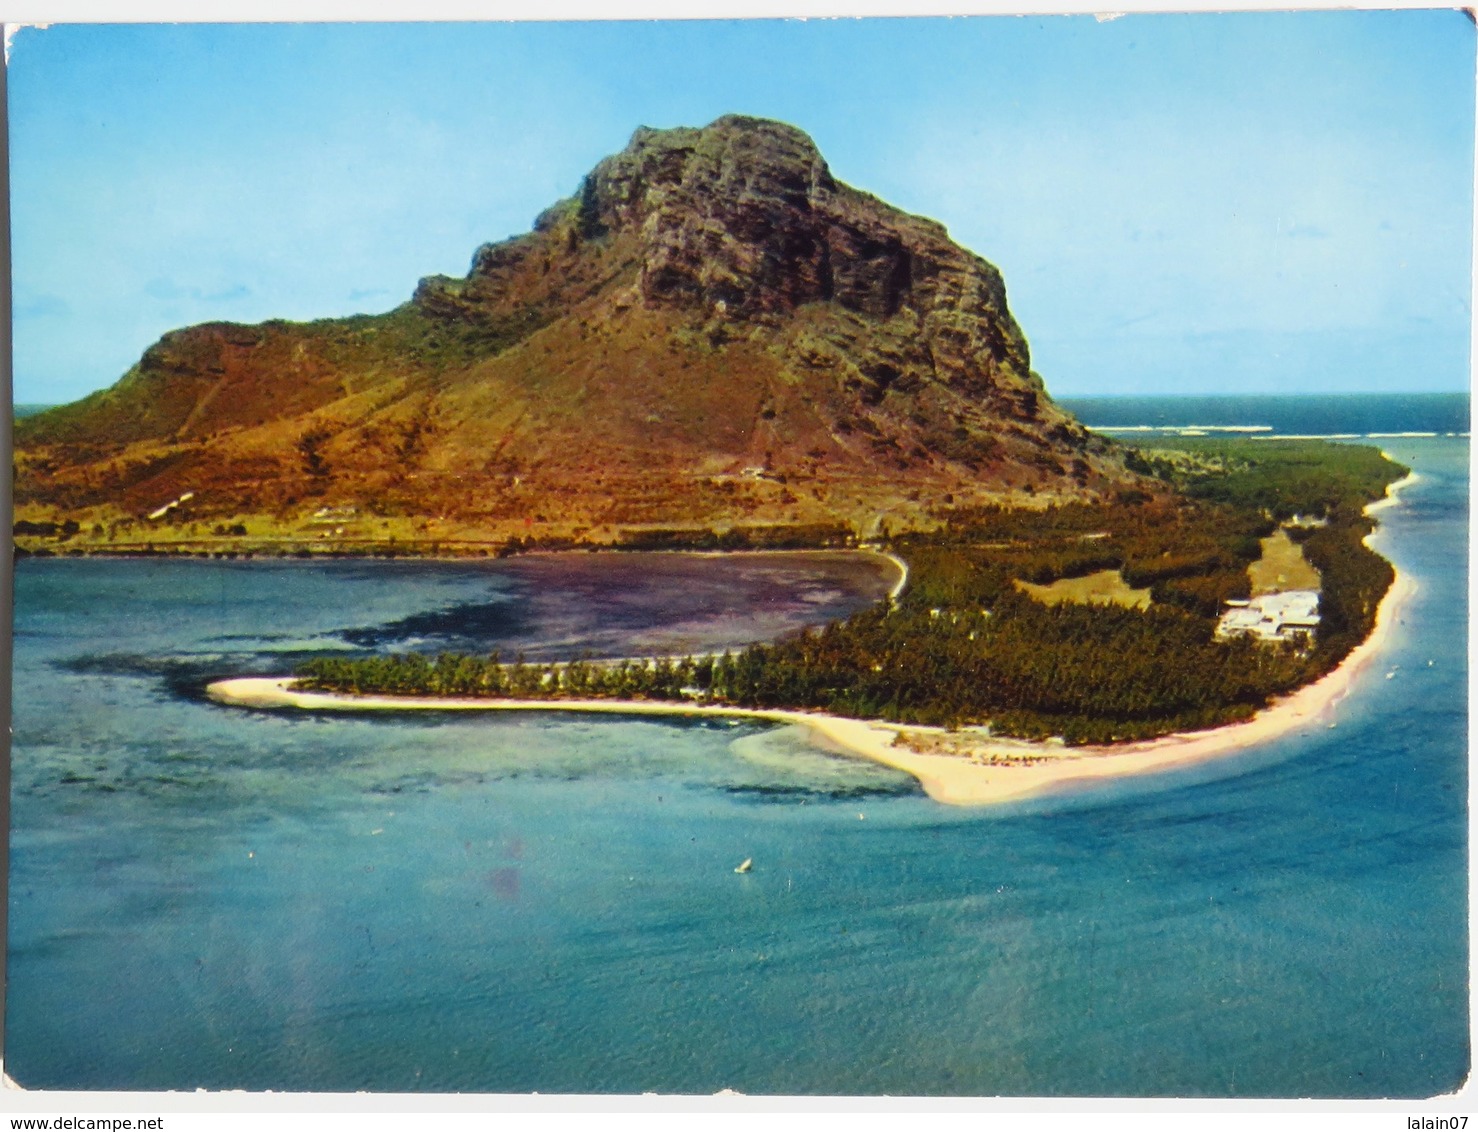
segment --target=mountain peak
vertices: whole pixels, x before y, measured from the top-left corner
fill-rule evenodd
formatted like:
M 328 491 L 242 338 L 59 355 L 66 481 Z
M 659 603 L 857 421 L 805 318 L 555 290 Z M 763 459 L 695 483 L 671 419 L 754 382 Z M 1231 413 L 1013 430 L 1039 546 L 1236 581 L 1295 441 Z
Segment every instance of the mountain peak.
M 823 162 L 818 148 L 806 132 L 790 124 L 771 119 L 738 114 L 726 114 L 703 127 L 655 128 L 642 125 L 635 130 L 623 154 L 633 154 L 645 150 L 684 146 L 736 150 L 747 154 L 768 147 L 779 157 L 798 157 L 807 164 Z
M 467 276 L 423 278 L 411 302 L 384 316 L 255 327 L 201 326 L 167 334 L 113 390 L 17 427 L 20 446 L 82 445 L 45 465 L 96 464 L 63 472 L 53 485 L 19 471 L 17 494 L 137 508 L 156 497 L 189 490 L 226 508 L 343 504 L 462 516 L 480 528 L 616 530 L 623 523 L 841 522 L 863 530 L 885 512 L 896 530 L 953 505 L 1089 495 L 1130 479 L 1113 452 L 1047 399 L 996 267 L 952 242 L 940 223 L 906 213 L 836 180 L 810 137 L 786 123 L 729 114 L 702 128 L 637 129 L 624 149 L 598 162 L 573 195 L 542 212 L 530 233 L 478 248 Z M 118 455 L 130 443 L 148 447 L 148 459 Z

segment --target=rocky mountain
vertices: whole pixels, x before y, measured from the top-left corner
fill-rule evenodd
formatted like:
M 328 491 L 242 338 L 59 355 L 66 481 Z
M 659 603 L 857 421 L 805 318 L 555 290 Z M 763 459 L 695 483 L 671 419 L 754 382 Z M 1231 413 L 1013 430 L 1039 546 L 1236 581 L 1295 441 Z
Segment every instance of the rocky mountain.
M 205 324 L 165 334 L 112 389 L 16 423 L 16 515 L 34 524 L 74 522 L 95 542 L 120 544 L 169 532 L 231 537 L 231 532 L 329 538 L 348 545 L 388 537 L 496 542 L 516 535 L 612 542 L 645 530 L 831 526 L 859 532 L 918 525 L 953 506 L 1099 494 L 1132 480 L 1110 444 L 1089 434 L 1045 395 L 995 267 L 952 242 L 941 224 L 905 213 L 835 180 L 811 139 L 788 124 L 728 116 L 702 129 L 638 130 L 625 150 L 598 163 L 574 195 L 540 214 L 531 233 L 477 249 L 466 278 L 427 277 L 409 302 L 386 314 L 301 323 Z

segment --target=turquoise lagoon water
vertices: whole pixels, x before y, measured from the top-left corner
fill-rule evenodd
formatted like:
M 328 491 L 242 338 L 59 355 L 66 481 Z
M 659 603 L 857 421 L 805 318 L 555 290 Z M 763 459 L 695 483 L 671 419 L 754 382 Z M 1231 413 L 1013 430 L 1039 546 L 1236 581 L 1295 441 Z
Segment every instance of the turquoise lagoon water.
M 201 698 L 204 681 L 232 673 L 277 671 L 307 652 L 458 646 L 622 652 L 731 643 L 832 616 L 877 597 L 892 580 L 874 562 L 593 557 L 484 564 L 23 561 L 18 566 L 6 1069 L 24 1085 L 45 1088 L 208 1089 L 1035 1095 L 1425 1096 L 1456 1088 L 1468 1074 L 1466 655 L 1467 442 L 1439 437 L 1386 443 L 1423 477 L 1384 518 L 1381 548 L 1420 583 L 1385 654 L 1340 710 L 1338 725 L 1190 771 L 1007 809 L 960 810 L 932 804 L 903 775 L 815 750 L 793 728 L 558 715 L 342 717 L 226 710 Z

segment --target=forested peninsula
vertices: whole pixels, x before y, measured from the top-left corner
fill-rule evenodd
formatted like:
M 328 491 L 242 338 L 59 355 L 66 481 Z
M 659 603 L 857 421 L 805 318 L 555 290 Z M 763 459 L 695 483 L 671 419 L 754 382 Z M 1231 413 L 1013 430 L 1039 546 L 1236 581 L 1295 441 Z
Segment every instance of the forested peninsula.
M 1122 490 L 1108 500 L 1031 509 L 976 506 L 941 514 L 936 529 L 888 539 L 887 548 L 909 565 L 909 584 L 898 597 L 817 630 L 723 654 L 605 661 L 585 657 L 538 665 L 499 656 L 401 654 L 358 659 L 315 658 L 297 672 L 297 689 L 358 695 L 509 698 L 540 701 L 604 699 L 819 711 L 858 719 L 948 727 L 988 725 L 992 735 L 1034 739 L 1059 736 L 1069 745 L 1104 744 L 1208 728 L 1249 718 L 1274 698 L 1327 674 L 1368 634 L 1395 572 L 1364 541 L 1375 525 L 1364 509 L 1409 471 L 1374 448 L 1315 441 L 1220 440 L 1177 437 L 1128 451 L 1128 463 L 1164 491 Z M 1281 532 L 1319 577 L 1320 623 L 1312 639 L 1270 643 L 1247 637 L 1217 640 L 1216 624 L 1227 600 L 1247 599 L 1270 538 Z M 1148 593 L 1148 600 L 1045 600 L 1028 589 L 1107 572 L 1129 593 Z

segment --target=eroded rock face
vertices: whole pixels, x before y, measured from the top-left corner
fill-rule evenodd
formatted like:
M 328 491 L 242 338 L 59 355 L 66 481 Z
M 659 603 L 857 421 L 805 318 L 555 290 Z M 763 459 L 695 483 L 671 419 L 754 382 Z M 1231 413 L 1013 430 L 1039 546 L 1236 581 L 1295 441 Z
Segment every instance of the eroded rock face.
M 578 194 L 546 211 L 536 221 L 533 235 L 479 248 L 467 280 L 425 280 L 416 298 L 428 311 L 469 318 L 544 292 L 528 276 L 562 270 L 547 286 L 564 300 L 579 300 L 592 280 L 635 269 L 641 299 L 648 305 L 775 326 L 806 303 L 831 303 L 879 323 L 902 316 L 927 348 L 916 359 L 933 367 L 936 378 L 970 389 L 979 375 L 1004 368 L 1023 378 L 1030 372 L 1027 343 L 1007 310 L 1004 282 L 994 266 L 951 242 L 943 225 L 898 210 L 836 181 L 809 136 L 783 123 L 729 116 L 703 129 L 637 130 L 625 151 L 604 160 L 586 177 Z M 579 270 L 578 262 L 600 261 L 607 271 Z
M 50 456 L 42 464 L 68 482 L 66 460 L 95 461 L 61 488 L 68 501 L 105 498 L 111 490 L 129 506 L 196 482 L 255 504 L 394 496 L 396 508 L 459 515 L 579 515 L 582 522 L 818 521 L 905 506 L 917 517 L 948 504 L 1042 490 L 1059 498 L 1099 491 L 1130 479 L 1110 446 L 1091 436 L 1047 398 L 1010 310 L 1000 272 L 950 240 L 942 224 L 907 214 L 835 180 L 810 137 L 785 123 L 727 116 L 702 129 L 637 130 L 625 150 L 600 162 L 574 195 L 540 214 L 531 233 L 477 249 L 466 277 L 424 278 L 409 303 L 384 316 L 233 328 L 221 323 L 170 333 L 114 389 L 22 424 L 20 448 L 72 445 L 60 463 Z M 24 470 L 18 496 L 50 490 Z M 234 468 L 251 468 L 252 483 L 235 488 Z M 149 444 L 148 460 L 118 445 Z
M 498 320 L 514 302 L 579 302 L 612 278 L 634 277 L 638 296 L 649 307 L 673 309 L 708 324 L 719 341 L 763 326 L 784 343 L 786 362 L 806 372 L 833 371 L 852 384 L 865 403 L 876 404 L 890 391 L 912 394 L 935 382 L 991 414 L 1027 422 L 1044 413 L 1076 443 L 1084 439 L 1065 416 L 1045 406 L 1040 381 L 1031 375 L 1027 341 L 1009 313 L 1002 275 L 984 259 L 953 244 L 942 224 L 906 213 L 836 181 L 809 136 L 783 123 L 731 116 L 702 129 L 637 130 L 626 150 L 599 163 L 576 195 L 541 214 L 532 235 L 479 249 L 467 280 L 427 280 L 416 301 L 440 317 Z M 825 334 L 797 333 L 791 322 L 799 309 L 819 303 L 862 318 L 836 321 Z

